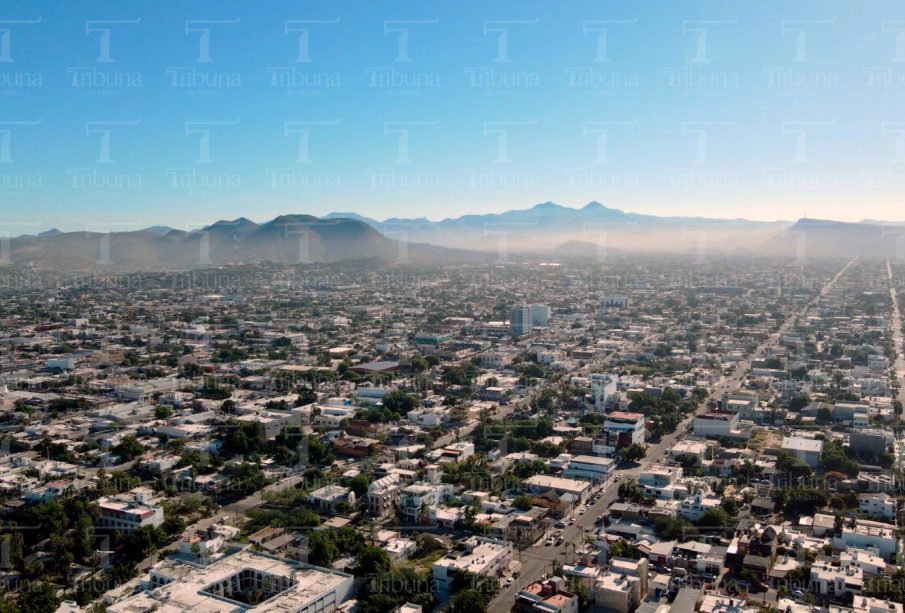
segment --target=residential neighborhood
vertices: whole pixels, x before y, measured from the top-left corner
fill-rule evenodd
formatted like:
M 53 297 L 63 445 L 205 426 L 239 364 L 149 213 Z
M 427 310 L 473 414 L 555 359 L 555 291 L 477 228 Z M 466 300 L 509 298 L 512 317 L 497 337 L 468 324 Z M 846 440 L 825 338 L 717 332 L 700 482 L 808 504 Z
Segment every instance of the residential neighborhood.
M 29 271 L 0 303 L 0 513 L 1 611 L 355 611 L 632 612 L 903 613 L 905 575 L 899 520 L 904 446 L 899 427 L 905 345 L 899 304 L 905 295 L 905 265 L 886 259 L 669 258 L 613 255 L 606 260 L 528 257 L 505 266 L 483 263 L 394 270 L 364 262 L 308 265 L 250 264 L 190 273 L 143 273 L 88 278 Z

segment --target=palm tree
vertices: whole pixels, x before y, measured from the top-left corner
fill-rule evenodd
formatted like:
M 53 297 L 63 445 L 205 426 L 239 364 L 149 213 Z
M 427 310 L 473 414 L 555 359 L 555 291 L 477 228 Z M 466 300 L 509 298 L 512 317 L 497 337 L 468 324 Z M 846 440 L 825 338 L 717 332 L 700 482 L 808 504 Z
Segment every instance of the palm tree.
M 429 517 L 429 508 L 426 502 L 422 502 L 419 511 L 419 521 L 421 524 L 425 524 Z

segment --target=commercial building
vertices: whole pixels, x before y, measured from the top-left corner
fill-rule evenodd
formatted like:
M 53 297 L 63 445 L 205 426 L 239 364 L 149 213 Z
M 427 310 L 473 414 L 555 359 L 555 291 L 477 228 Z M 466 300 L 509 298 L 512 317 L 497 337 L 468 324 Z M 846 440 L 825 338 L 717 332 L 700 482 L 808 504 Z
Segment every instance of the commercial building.
M 693 422 L 694 434 L 698 436 L 713 437 L 732 437 L 732 431 L 737 429 L 739 421 L 739 413 L 716 411 L 702 414 L 695 417 Z
M 193 611 L 209 613 L 235 613 L 255 610 L 291 613 L 332 613 L 353 594 L 354 577 L 348 574 L 295 562 L 246 549 L 205 565 L 190 564 L 176 559 L 165 560 L 151 569 L 149 576 L 142 584 L 144 591 L 107 607 L 108 613 L 135 613 L 147 611 Z
M 524 486 L 528 492 L 536 494 L 543 494 L 549 492 L 553 492 L 560 496 L 567 495 L 574 496 L 576 504 L 584 503 L 588 497 L 591 486 L 589 482 L 565 478 L 561 478 L 545 475 L 535 475 L 523 481 Z
M 823 441 L 810 438 L 791 436 L 783 438 L 781 449 L 812 468 L 816 468 L 820 462 L 823 446 Z
M 571 458 L 568 462 L 568 466 L 563 473 L 563 477 L 588 480 L 594 483 L 600 483 L 607 480 L 616 463 L 614 459 L 585 455 L 578 455 Z
M 509 567 L 512 560 L 512 542 L 472 536 L 460 542 L 455 548 L 433 564 L 432 573 L 435 588 L 441 601 L 447 600 L 451 596 L 453 580 L 459 572 L 464 571 L 477 575 L 492 577 L 501 577 Z

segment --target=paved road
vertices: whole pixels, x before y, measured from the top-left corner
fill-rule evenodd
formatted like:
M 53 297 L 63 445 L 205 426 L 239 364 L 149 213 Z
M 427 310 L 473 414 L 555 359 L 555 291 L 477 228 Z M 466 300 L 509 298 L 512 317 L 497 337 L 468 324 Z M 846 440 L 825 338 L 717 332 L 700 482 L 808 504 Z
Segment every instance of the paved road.
M 890 287 L 890 292 L 892 303 L 892 311 L 891 324 L 894 342 L 894 346 L 897 356 L 894 366 L 899 386 L 899 396 L 901 396 L 905 387 L 905 341 L 903 338 L 902 317 L 893 275 L 891 262 L 887 258 L 887 271 Z
M 905 341 L 903 335 L 901 309 L 898 302 L 897 289 L 892 271 L 892 263 L 887 259 L 887 270 L 892 306 L 891 320 L 890 324 L 893 336 L 894 349 L 897 355 L 894 365 L 898 389 L 894 391 L 895 397 L 900 401 L 904 399 L 905 387 Z M 905 443 L 902 432 L 899 428 L 900 424 L 897 416 L 896 421 L 896 431 L 897 442 L 894 448 L 897 465 L 900 470 L 905 468 Z
M 515 559 L 520 561 L 522 566 L 519 578 L 508 588 L 501 591 L 488 608 L 490 613 L 508 613 L 512 608 L 515 594 L 519 588 L 538 580 L 545 574 L 550 574 L 554 561 L 572 563 L 574 550 L 581 547 L 585 537 L 593 534 L 595 520 L 606 511 L 616 499 L 618 491 L 618 483 L 611 479 L 597 503 L 587 509 L 585 514 L 577 516 L 576 524 L 563 530 L 564 545 L 557 547 L 538 544 L 515 554 Z M 721 377 L 711 389 L 709 396 L 702 402 L 696 412 L 682 421 L 673 433 L 663 436 L 659 442 L 648 445 L 646 457 L 640 464 L 627 468 L 617 469 L 620 480 L 634 479 L 662 459 L 665 454 L 688 429 L 695 415 L 706 412 L 710 401 L 718 401 L 724 392 L 737 389 L 749 372 L 752 361 L 763 358 L 768 348 L 777 344 L 783 336 L 789 333 L 810 308 L 828 293 L 855 262 L 854 258 L 846 264 L 822 289 L 819 293 L 798 311 L 788 316 L 778 330 L 770 335 L 744 360 L 739 362 L 731 375 Z

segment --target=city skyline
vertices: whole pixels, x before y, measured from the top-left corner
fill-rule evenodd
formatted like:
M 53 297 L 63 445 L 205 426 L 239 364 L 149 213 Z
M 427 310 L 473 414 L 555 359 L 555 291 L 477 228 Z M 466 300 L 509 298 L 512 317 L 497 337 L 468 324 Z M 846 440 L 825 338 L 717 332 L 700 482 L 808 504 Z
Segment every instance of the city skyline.
M 124 230 L 159 224 L 184 229 L 243 216 L 262 221 L 281 214 L 350 211 L 373 218 L 443 218 L 520 209 L 548 200 L 576 207 L 591 201 L 639 214 L 794 221 L 799 218 L 900 220 L 905 113 L 900 103 L 905 86 L 903 8 L 887 1 L 863 7 L 810 2 L 775 10 L 739 2 L 641 7 L 578 5 L 565 9 L 541 3 L 501 3 L 489 9 L 402 2 L 386 7 L 315 3 L 304 7 L 253 7 L 234 2 L 155 13 L 152 4 L 59 6 L 39 2 L 6 10 L 0 48 L 0 92 L 3 96 L 0 192 L 10 207 L 0 229 L 12 236 L 57 227 L 66 230 Z

